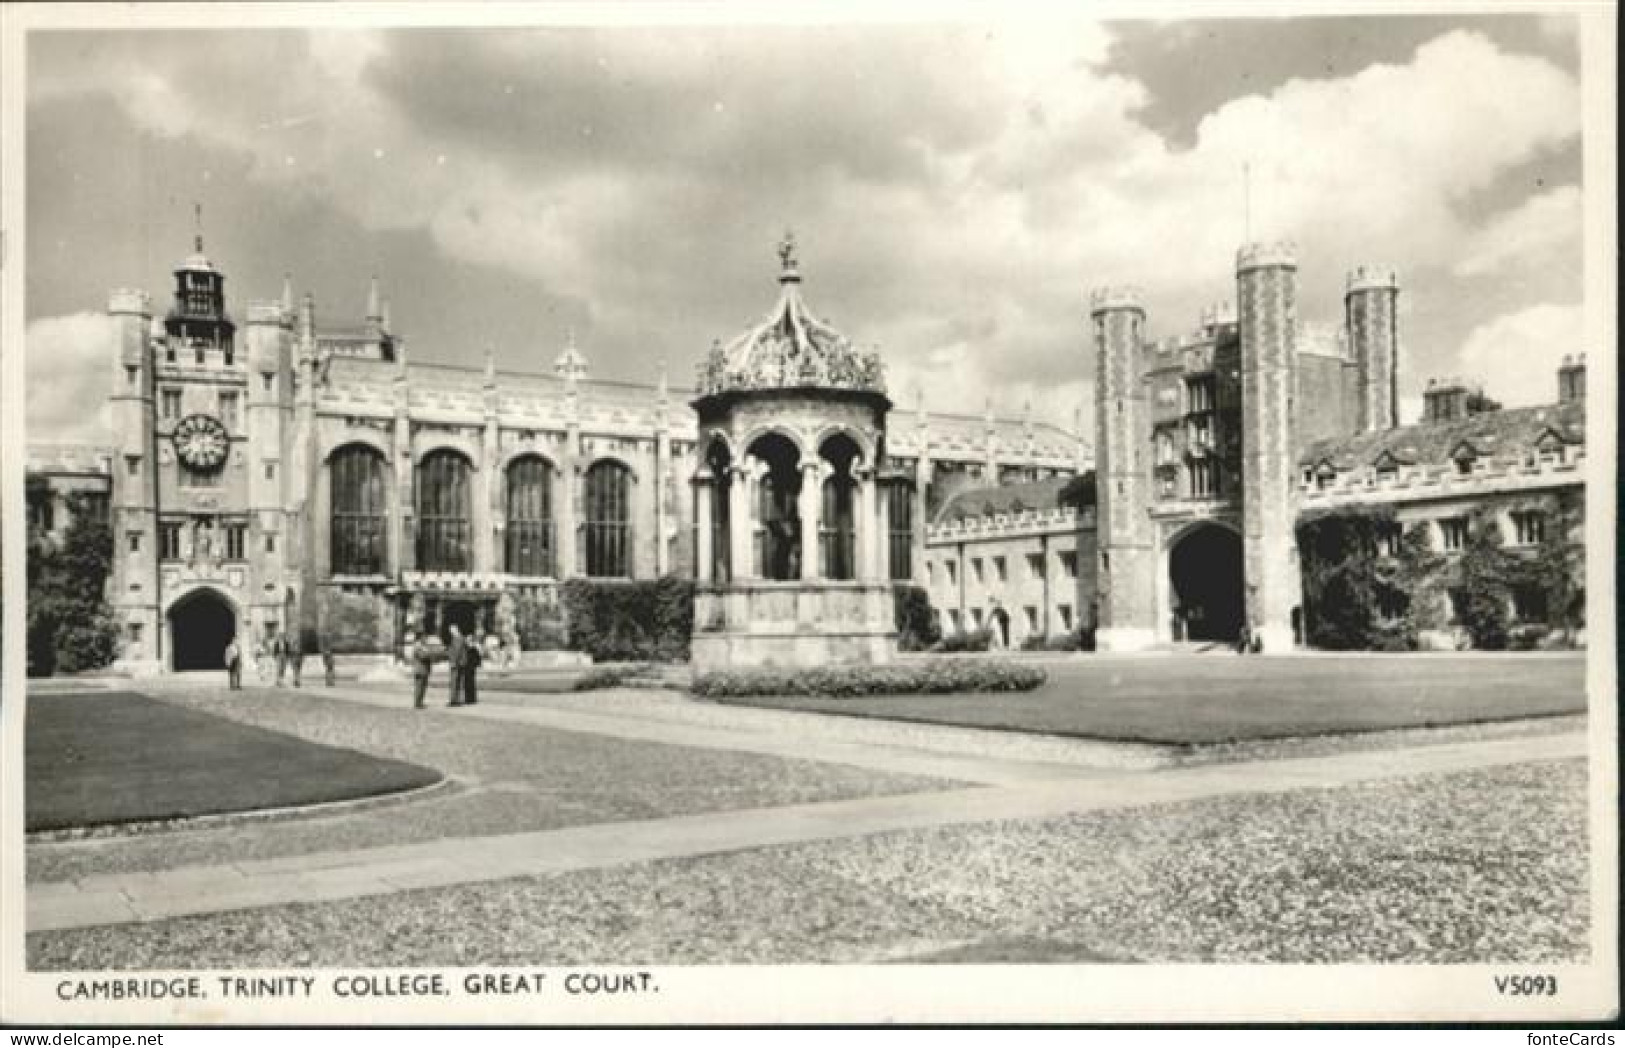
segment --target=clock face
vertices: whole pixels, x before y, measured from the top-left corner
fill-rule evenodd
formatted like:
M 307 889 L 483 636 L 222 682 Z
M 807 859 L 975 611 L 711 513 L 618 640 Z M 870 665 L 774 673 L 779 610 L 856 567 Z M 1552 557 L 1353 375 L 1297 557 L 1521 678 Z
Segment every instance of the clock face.
M 211 415 L 195 414 L 183 418 L 176 426 L 172 438 L 177 454 L 183 463 L 194 469 L 215 469 L 224 462 L 229 448 L 229 436 L 222 423 Z

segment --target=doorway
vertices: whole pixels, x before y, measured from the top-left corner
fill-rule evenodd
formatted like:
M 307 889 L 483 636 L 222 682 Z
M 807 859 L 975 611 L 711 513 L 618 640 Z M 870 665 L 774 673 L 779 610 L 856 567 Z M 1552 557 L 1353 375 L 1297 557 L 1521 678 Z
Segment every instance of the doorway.
M 171 666 L 175 672 L 225 669 L 224 650 L 237 631 L 236 616 L 230 603 L 221 594 L 203 588 L 184 597 L 173 605 L 168 614 L 171 644 Z
M 1175 639 L 1202 642 L 1234 642 L 1239 638 L 1245 614 L 1243 554 L 1241 538 L 1230 529 L 1216 524 L 1201 524 L 1184 533 L 1169 550 L 1169 570 L 1172 589 Z

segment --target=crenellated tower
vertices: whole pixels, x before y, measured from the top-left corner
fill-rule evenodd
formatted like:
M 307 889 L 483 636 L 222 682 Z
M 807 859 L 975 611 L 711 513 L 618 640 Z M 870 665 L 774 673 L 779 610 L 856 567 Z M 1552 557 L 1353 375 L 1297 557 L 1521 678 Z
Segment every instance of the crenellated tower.
M 1103 288 L 1090 296 L 1096 355 L 1095 396 L 1098 542 L 1099 546 L 1097 646 L 1104 651 L 1140 650 L 1154 644 L 1155 556 L 1153 527 L 1145 508 L 1149 505 L 1149 410 L 1141 357 L 1145 316 L 1140 292 L 1133 288 Z
M 1399 284 L 1396 270 L 1381 266 L 1361 266 L 1352 270 L 1347 277 L 1345 300 L 1345 322 L 1356 371 L 1358 395 L 1354 424 L 1358 432 L 1368 432 L 1390 429 L 1397 425 L 1398 309 Z
M 110 518 L 116 551 L 108 597 L 125 629 L 121 668 L 159 669 L 164 657 L 160 611 L 156 416 L 155 348 L 162 340 L 162 328 L 154 329 L 150 296 L 142 290 L 119 289 L 110 293 L 108 311 L 115 331 L 109 418 L 115 435 Z
M 1293 402 L 1297 323 L 1297 264 L 1295 247 L 1285 243 L 1245 245 L 1237 254 L 1237 280 L 1242 392 L 1242 471 L 1243 547 L 1247 621 L 1255 638 L 1268 653 L 1289 650 L 1293 645 L 1292 611 L 1299 602 L 1299 580 L 1295 546 Z

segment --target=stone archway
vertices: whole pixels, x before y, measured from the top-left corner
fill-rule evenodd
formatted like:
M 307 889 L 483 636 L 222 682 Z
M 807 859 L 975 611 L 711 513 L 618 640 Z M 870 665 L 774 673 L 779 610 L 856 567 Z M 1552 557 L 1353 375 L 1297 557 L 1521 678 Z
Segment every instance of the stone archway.
M 1168 567 L 1173 603 L 1175 640 L 1231 643 L 1239 638 L 1245 618 L 1245 593 L 1242 539 L 1232 530 L 1219 524 L 1202 523 L 1184 532 L 1169 546 Z
M 170 638 L 171 668 L 177 672 L 197 670 L 224 670 L 224 649 L 238 630 L 236 613 L 230 601 L 213 589 L 198 589 L 181 598 L 172 605 L 167 614 Z

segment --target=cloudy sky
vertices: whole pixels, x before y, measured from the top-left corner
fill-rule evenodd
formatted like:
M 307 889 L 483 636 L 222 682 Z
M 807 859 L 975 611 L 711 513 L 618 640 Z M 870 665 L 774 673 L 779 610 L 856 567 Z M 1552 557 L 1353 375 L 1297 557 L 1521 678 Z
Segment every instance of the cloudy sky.
M 1153 336 L 1184 332 L 1205 304 L 1232 296 L 1234 250 L 1246 236 L 1297 240 L 1305 318 L 1337 320 L 1344 272 L 1355 263 L 1386 262 L 1402 271 L 1402 394 L 1410 404 L 1431 374 L 1473 372 L 1509 404 L 1551 399 L 1557 360 L 1580 347 L 1580 66 L 1570 17 L 1466 16 L 908 26 L 42 32 L 29 37 L 26 300 L 30 439 L 97 438 L 109 366 L 98 313 L 111 286 L 143 286 L 167 309 L 171 266 L 190 249 L 194 202 L 202 202 L 208 254 L 227 272 L 231 308 L 279 295 L 284 271 L 315 296 L 321 323 L 356 323 L 376 272 L 414 359 L 478 362 L 490 346 L 504 368 L 547 369 L 572 328 L 598 377 L 649 379 L 663 356 L 680 382 L 714 339 L 732 336 L 772 305 L 778 237 L 796 230 L 809 304 L 858 342 L 882 348 L 895 401 L 979 413 L 987 396 L 1012 416 L 1030 399 L 1037 415 L 1068 425 L 1090 396 L 1085 300 L 1093 285 L 1144 285 Z

